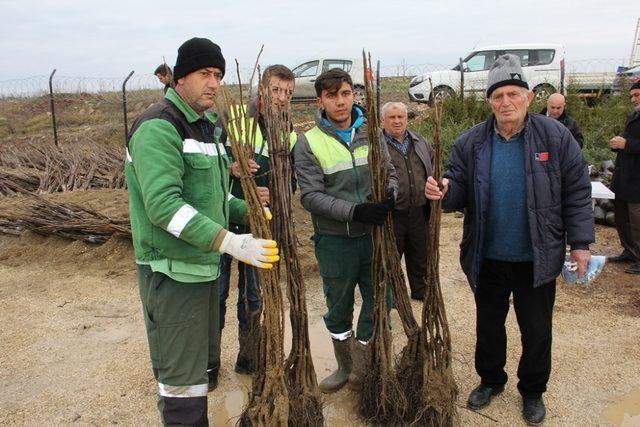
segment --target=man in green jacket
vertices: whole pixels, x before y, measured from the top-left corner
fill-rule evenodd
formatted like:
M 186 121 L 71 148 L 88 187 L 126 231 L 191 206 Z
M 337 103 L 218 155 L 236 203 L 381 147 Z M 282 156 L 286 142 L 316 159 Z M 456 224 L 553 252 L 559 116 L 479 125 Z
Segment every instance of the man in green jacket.
M 297 177 L 301 192 L 301 204 L 311 213 L 314 230 L 315 252 L 323 282 L 323 288 L 328 309 L 323 319 L 332 338 L 338 369 L 320 383 L 319 387 L 322 392 L 329 393 L 337 391 L 349 382 L 358 388 L 365 347 L 373 332 L 373 290 L 371 284 L 372 239 L 371 234 L 372 224 L 383 224 L 394 205 L 397 182 L 385 143 L 380 146 L 387 160 L 390 177 L 388 199 L 383 203 L 374 203 L 369 200 L 371 190 L 368 160 L 368 142 L 366 121 L 362 110 L 354 104 L 353 84 L 350 75 L 341 69 L 331 69 L 321 74 L 314 83 L 320 109 L 315 114 L 316 126 L 298 138 L 294 151 Z M 352 334 L 355 285 L 361 290 L 362 302 L 356 336 L 358 343 L 353 343 Z M 358 352 L 352 360 L 352 344 Z M 350 376 L 353 367 L 355 375 Z
M 262 268 L 271 268 L 278 259 L 275 242 L 255 238 L 249 234 L 238 234 L 228 231 L 229 220 L 244 222 L 247 208 L 245 202 L 229 196 L 229 162 L 224 148 L 214 130 L 215 115 L 207 111 L 212 106 L 225 69 L 225 61 L 219 47 L 208 39 L 192 38 L 180 46 L 174 72 L 175 89 L 169 89 L 164 99 L 148 108 L 133 124 L 127 146 L 125 172 L 130 198 L 130 214 L 140 293 L 154 375 L 157 380 L 159 397 L 158 405 L 164 425 L 207 426 L 207 391 L 216 384 L 219 361 L 218 291 L 216 282 L 221 254 L 226 253 L 246 263 Z

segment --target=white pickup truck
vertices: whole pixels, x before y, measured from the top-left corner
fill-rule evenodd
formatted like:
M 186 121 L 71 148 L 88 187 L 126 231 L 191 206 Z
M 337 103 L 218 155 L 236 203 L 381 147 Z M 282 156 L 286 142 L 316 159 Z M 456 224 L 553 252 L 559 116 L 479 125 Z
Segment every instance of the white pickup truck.
M 509 53 L 518 56 L 530 87 L 538 97 L 546 97 L 552 93 L 567 89 L 568 85 L 584 96 L 597 96 L 608 93 L 612 90 L 615 73 L 573 73 L 565 75 L 565 57 L 564 46 L 557 44 L 513 44 L 488 46 L 474 50 L 464 58 L 462 62 L 451 69 L 428 73 L 416 76 L 409 82 L 409 100 L 430 104 L 434 101 L 450 96 L 459 95 L 462 87 L 465 95 L 483 98 L 487 87 L 488 72 L 491 66 L 499 56 Z

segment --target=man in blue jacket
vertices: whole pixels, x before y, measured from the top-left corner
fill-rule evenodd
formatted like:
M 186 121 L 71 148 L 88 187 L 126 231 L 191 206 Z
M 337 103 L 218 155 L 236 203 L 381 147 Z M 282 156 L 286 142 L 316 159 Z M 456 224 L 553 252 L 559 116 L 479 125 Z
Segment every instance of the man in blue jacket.
M 518 389 L 523 399 L 523 417 L 527 423 L 535 425 L 543 422 L 546 410 L 541 397 L 545 391 L 551 368 L 552 314 L 555 297 L 556 279 L 563 265 L 566 243 L 571 247 L 570 258 L 578 264 L 578 276 L 584 275 L 590 258 L 589 246 L 595 239 L 588 166 L 578 144 L 567 129 L 557 121 L 538 114 L 528 114 L 527 110 L 533 97 L 516 55 L 504 55 L 497 59 L 489 72 L 487 98 L 493 113 L 487 120 L 463 133 L 454 144 L 449 160 L 449 166 L 440 187 L 432 177 L 428 178 L 425 190 L 427 198 L 434 200 L 442 199 L 442 208 L 456 210 L 466 208 L 460 258 L 462 267 L 475 294 L 476 308 L 476 333 L 475 368 L 482 381 L 470 394 L 467 403 L 470 408 L 479 409 L 489 404 L 493 396 L 503 391 L 507 381 L 505 320 L 509 309 L 509 300 L 511 293 L 520 330 L 523 349 L 518 369 Z

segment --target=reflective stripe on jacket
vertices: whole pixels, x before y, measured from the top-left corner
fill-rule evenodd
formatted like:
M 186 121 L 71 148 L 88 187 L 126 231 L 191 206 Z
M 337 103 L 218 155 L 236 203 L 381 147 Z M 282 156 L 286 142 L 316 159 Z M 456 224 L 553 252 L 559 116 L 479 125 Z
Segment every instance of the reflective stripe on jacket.
M 325 124 L 320 111 L 315 114 L 316 127 L 299 136 L 294 150 L 296 173 L 301 191 L 301 203 L 311 213 L 315 233 L 353 237 L 361 236 L 370 233 L 371 226 L 353 220 L 353 209 L 356 204 L 366 202 L 371 193 L 370 173 L 367 158 L 369 149 L 366 122 L 353 130 L 350 146 L 342 142 L 334 130 Z M 379 141 L 384 155 L 387 159 L 389 171 L 389 188 L 397 189 L 397 180 L 385 143 Z

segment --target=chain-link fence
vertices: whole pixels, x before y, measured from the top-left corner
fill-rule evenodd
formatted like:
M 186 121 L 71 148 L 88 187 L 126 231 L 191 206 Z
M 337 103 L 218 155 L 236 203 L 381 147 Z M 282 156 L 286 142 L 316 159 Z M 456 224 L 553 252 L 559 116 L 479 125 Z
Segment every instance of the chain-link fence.
M 153 74 L 134 74 L 111 78 L 79 77 L 54 74 L 0 82 L 0 101 L 2 105 L 0 112 L 0 137 L 19 137 L 28 135 L 32 138 L 48 138 L 60 144 L 81 140 L 122 144 L 125 139 L 125 130 L 142 111 L 162 97 L 162 86 Z M 452 64 L 408 64 L 404 63 L 379 66 L 381 104 L 388 101 L 431 101 L 434 95 L 443 96 L 483 94 L 486 86 L 486 72 L 483 81 L 481 73 L 466 72 L 462 73 Z M 617 68 L 623 60 L 609 59 L 592 59 L 567 63 L 565 67 L 565 89 L 578 88 L 587 96 L 597 96 L 612 90 Z M 312 102 L 294 103 L 294 121 L 297 129 L 303 130 L 312 125 L 312 113 L 316 105 Z M 226 85 L 236 85 L 238 80 L 237 72 L 230 69 L 225 77 Z M 240 69 L 240 81 L 248 84 L 253 70 Z M 425 109 L 420 103 L 411 102 L 409 110 Z M 549 90 L 559 90 L 556 83 L 549 83 Z M 427 76 L 432 76 L 431 83 Z

